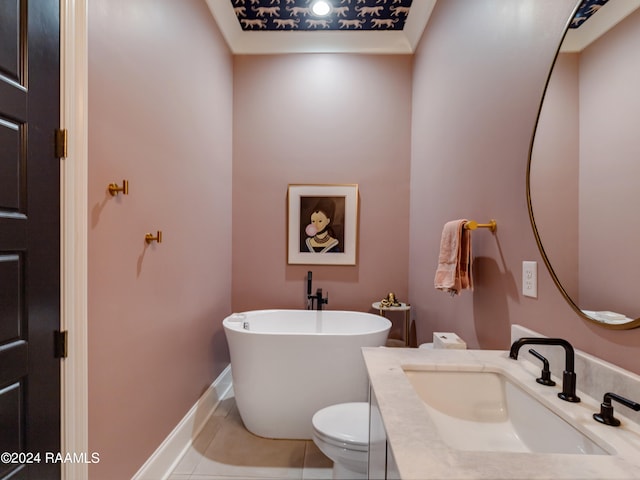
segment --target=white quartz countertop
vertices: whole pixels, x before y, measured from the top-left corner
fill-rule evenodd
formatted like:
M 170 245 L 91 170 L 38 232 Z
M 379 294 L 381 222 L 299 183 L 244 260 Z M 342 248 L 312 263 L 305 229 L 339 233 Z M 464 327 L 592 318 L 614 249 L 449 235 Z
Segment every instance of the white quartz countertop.
M 564 479 L 568 480 L 585 479 L 640 479 L 640 426 L 624 419 L 624 407 L 614 402 L 615 416 L 622 421 L 622 427 L 612 427 L 593 421 L 593 413 L 599 412 L 601 399 L 595 400 L 580 391 L 580 377 L 577 378 L 577 392 L 582 401 L 578 403 L 565 402 L 557 397 L 562 385 L 562 380 L 554 377 L 558 385 L 554 387 L 540 386 L 535 380 L 540 374 L 541 369 L 527 361 L 509 359 L 508 351 L 389 348 L 365 347 L 363 353 L 371 384 L 375 393 L 390 447 L 395 459 L 400 477 L 405 480 L 480 479 Z M 605 449 L 610 455 L 545 454 L 535 453 L 461 451 L 450 447 L 441 440 L 426 407 L 407 379 L 402 367 L 435 370 L 493 371 L 501 373 Z

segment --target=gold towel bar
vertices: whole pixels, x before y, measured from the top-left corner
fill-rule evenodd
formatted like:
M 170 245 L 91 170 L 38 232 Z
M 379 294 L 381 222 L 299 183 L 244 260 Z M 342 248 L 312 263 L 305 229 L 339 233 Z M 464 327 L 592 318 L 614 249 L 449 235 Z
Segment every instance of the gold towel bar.
M 489 223 L 485 224 L 480 224 L 475 221 L 472 220 L 465 223 L 464 228 L 468 230 L 475 230 L 478 228 L 488 228 L 493 232 L 495 232 L 497 228 L 497 224 L 496 220 L 492 219 L 491 219 Z

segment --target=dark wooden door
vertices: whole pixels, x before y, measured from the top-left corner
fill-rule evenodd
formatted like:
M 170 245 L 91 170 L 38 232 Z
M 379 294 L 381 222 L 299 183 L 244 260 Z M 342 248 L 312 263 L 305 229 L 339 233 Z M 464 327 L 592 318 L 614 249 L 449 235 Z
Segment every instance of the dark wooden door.
M 54 144 L 55 132 L 59 125 L 60 106 L 59 0 L 0 0 L 0 451 L 13 453 L 12 457 L 3 456 L 0 460 L 0 478 L 23 479 L 52 479 L 60 477 L 60 465 L 47 461 L 46 452 L 60 452 L 60 361 L 54 354 L 54 334 L 60 327 L 60 160 L 56 158 Z

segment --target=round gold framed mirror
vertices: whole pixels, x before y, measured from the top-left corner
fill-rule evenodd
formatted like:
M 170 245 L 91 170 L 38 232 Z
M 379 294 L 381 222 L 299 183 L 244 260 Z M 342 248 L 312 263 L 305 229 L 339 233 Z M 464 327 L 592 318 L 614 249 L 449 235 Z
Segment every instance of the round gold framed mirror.
M 638 294 L 640 267 L 640 222 L 636 221 L 636 202 L 637 180 L 640 176 L 640 98 L 640 57 L 636 54 L 640 41 L 640 0 L 585 0 L 576 9 L 550 72 L 532 141 L 527 172 L 527 198 L 531 223 L 542 256 L 559 290 L 576 312 L 586 320 L 610 329 L 627 329 L 640 327 L 640 300 Z

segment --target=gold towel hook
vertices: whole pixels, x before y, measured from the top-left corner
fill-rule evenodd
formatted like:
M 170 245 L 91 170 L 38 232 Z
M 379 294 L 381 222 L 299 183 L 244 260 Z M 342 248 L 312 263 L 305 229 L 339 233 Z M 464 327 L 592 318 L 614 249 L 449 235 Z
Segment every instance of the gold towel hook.
M 145 240 L 147 244 L 152 243 L 150 242 L 156 241 L 157 243 L 161 243 L 162 241 L 162 231 L 158 230 L 155 236 L 151 233 L 147 233 L 145 236 Z
M 108 192 L 113 196 L 117 195 L 120 191 L 124 194 L 122 195 L 128 195 L 129 191 L 129 184 L 128 180 L 123 180 L 123 184 L 121 188 L 118 184 L 114 183 L 110 183 L 108 186 Z
M 478 228 L 488 228 L 492 231 L 490 232 L 495 232 L 497 228 L 497 224 L 496 220 L 492 219 L 491 219 L 489 223 L 485 224 L 480 224 L 475 221 L 472 220 L 465 223 L 464 228 L 468 230 L 475 230 Z

